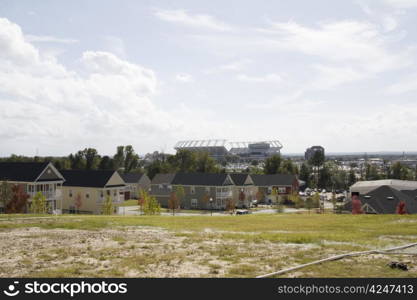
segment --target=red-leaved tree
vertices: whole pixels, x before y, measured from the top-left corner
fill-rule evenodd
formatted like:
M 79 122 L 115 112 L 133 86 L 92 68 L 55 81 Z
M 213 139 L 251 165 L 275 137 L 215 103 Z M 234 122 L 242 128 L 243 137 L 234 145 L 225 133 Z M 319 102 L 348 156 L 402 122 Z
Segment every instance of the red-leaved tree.
M 396 209 L 396 213 L 402 215 L 407 213 L 406 209 L 406 205 L 404 201 L 400 201 L 397 206 Z
M 358 196 L 359 195 L 352 195 L 352 214 L 363 214 L 362 205 L 362 204 Z
M 74 205 L 75 206 L 77 211 L 79 211 L 82 205 L 82 202 L 81 195 L 82 194 L 78 193 L 75 198 Z
M 11 189 L 12 189 L 12 197 L 10 201 L 7 204 L 5 209 L 6 213 L 24 213 L 27 205 L 27 202 L 30 196 L 24 191 L 23 186 L 24 185 L 13 185 Z

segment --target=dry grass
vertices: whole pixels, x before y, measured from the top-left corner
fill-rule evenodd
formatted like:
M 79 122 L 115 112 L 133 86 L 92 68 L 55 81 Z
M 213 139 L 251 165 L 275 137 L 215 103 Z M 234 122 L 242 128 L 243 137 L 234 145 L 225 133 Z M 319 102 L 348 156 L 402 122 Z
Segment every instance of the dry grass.
M 417 241 L 417 216 L 398 216 L 304 215 L 274 215 L 173 217 L 169 216 L 139 217 L 107 216 L 67 216 L 40 218 L 33 216 L 0 216 L 0 249 L 3 254 L 0 258 L 0 276 L 5 277 L 222 277 L 252 277 L 337 254 L 398 245 Z M 302 269 L 284 276 L 292 277 L 417 277 L 417 256 L 392 256 L 379 254 L 345 259 Z M 386 265 L 393 260 L 405 262 L 412 268 L 407 272 L 391 269 Z

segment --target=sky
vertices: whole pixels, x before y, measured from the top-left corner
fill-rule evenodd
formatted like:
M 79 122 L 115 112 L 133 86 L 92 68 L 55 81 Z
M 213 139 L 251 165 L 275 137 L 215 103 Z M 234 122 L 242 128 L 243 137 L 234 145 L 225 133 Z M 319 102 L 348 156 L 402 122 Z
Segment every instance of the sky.
M 238 141 L 279 140 L 283 145 L 282 153 L 302 153 L 308 146 L 321 145 L 329 152 L 417 151 L 417 0 L 341 1 L 293 1 L 206 1 L 98 0 L 48 1 L 0 0 L 0 157 L 12 154 L 52 156 L 66 155 L 88 147 L 96 148 L 101 154 L 114 154 L 117 145 L 133 145 L 136 152 L 142 154 L 155 151 L 174 152 L 173 147 L 178 140 L 217 138 Z

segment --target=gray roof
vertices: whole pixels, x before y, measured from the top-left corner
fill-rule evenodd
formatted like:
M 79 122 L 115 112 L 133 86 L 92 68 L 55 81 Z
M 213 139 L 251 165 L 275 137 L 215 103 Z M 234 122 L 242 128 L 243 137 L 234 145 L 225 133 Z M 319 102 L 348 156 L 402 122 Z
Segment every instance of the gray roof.
M 126 183 L 138 183 L 140 179 L 141 179 L 144 174 L 142 173 L 120 173 L 119 171 L 119 174 L 123 179 L 125 182 Z
M 400 201 L 404 201 L 406 205 L 406 211 L 409 213 L 417 213 L 417 201 L 415 197 L 412 197 L 403 192 L 389 186 L 384 185 L 377 188 L 370 192 L 365 195 L 361 195 L 360 199 L 364 205 L 366 203 L 370 206 L 375 209 L 377 213 L 395 214 L 397 206 Z
M 151 184 L 171 184 L 173 179 L 174 179 L 175 175 L 175 173 L 159 173 L 155 175 L 151 182 Z
M 417 188 L 417 181 L 411 181 L 391 179 L 386 179 L 382 180 L 366 181 L 361 181 L 357 182 L 350 187 L 350 191 L 353 192 L 358 192 L 361 194 L 365 194 L 370 192 L 382 186 L 389 186 L 395 189 L 400 190 L 416 190 Z
M 42 173 L 46 169 L 50 162 L 0 162 L 0 180 L 22 182 L 34 182 Z M 57 178 L 57 180 L 62 180 L 61 178 Z
M 253 174 L 251 175 L 250 175 L 253 181 L 255 186 L 292 186 L 295 180 L 296 180 L 296 176 L 295 175 L 287 174 L 272 174 L 268 175 L 258 174 Z
M 156 174 L 151 183 L 152 184 L 162 184 L 185 185 L 210 186 L 214 186 L 233 185 L 233 182 L 227 174 L 219 173 L 168 173 L 164 174 Z
M 177 173 L 173 179 L 172 184 L 177 185 L 187 185 L 210 186 L 214 186 L 233 185 L 233 181 L 226 181 L 229 177 L 228 174 L 220 173 Z
M 248 176 L 249 176 L 249 174 L 239 173 L 231 173 L 233 174 L 229 174 L 231 178 L 237 187 L 238 186 L 244 186 Z

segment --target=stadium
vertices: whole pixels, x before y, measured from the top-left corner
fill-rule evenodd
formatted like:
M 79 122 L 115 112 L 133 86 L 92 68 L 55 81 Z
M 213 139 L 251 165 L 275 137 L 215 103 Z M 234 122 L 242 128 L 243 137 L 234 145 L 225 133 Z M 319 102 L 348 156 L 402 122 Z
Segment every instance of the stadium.
M 241 161 L 254 161 L 252 160 L 262 161 L 275 154 L 279 154 L 283 146 L 278 140 L 245 142 L 229 142 L 224 139 L 210 139 L 208 140 L 193 140 L 179 141 L 174 147 L 175 150 L 185 149 L 192 151 L 207 152 L 213 158 L 219 161 L 227 160 L 225 159 L 229 156 L 239 157 Z

